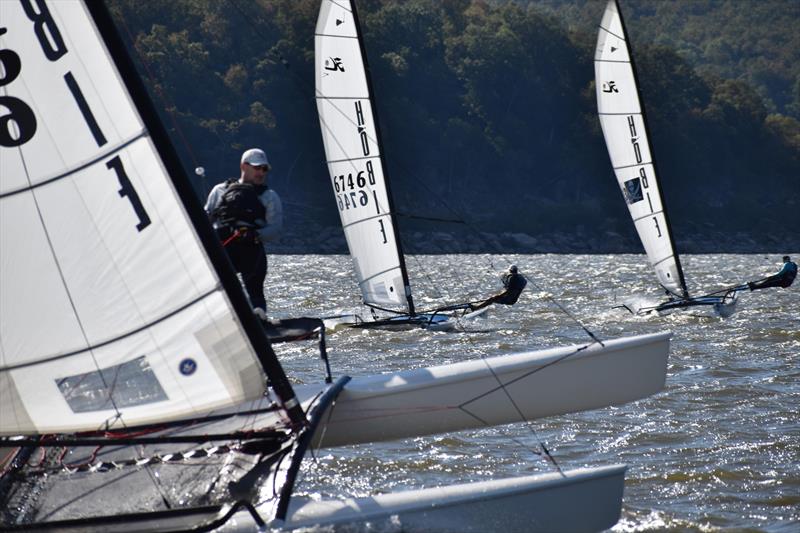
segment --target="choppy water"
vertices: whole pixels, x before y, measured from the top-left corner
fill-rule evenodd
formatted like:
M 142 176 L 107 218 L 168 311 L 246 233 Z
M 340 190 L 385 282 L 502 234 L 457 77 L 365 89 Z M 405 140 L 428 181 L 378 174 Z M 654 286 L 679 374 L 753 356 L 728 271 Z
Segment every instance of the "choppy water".
M 545 298 L 552 295 L 601 339 L 670 329 L 674 332 L 666 388 L 655 396 L 624 406 L 534 421 L 535 435 L 522 424 L 393 442 L 322 450 L 316 463 L 308 461 L 299 491 L 311 495 L 356 496 L 549 471 L 547 463 L 518 442 L 535 449 L 537 435 L 564 468 L 628 463 L 623 515 L 615 531 L 661 530 L 682 531 L 745 530 L 784 532 L 800 531 L 800 322 L 800 287 L 742 294 L 737 313 L 727 320 L 678 314 L 667 317 L 634 317 L 611 306 L 634 294 L 658 297 L 653 275 L 640 255 L 541 255 L 519 256 L 452 255 L 448 256 L 411 256 L 407 260 L 417 305 L 477 299 L 499 289 L 498 273 L 513 261 L 531 281 L 516 307 L 498 311 L 458 332 L 429 332 L 341 331 L 329 336 L 329 350 L 335 374 L 356 376 L 430 365 L 588 340 L 581 328 Z M 267 291 L 271 316 L 321 315 L 359 308 L 349 256 L 271 256 Z M 690 290 L 710 290 L 777 271 L 780 254 L 687 256 L 682 259 Z M 318 381 L 321 367 L 311 342 L 276 347 L 289 375 L 299 381 Z

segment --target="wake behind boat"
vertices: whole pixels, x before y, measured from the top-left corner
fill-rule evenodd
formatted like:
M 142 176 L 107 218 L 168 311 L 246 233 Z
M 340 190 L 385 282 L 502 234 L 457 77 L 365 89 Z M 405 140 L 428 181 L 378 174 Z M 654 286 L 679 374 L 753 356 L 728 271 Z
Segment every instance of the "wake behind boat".
M 659 184 L 655 156 L 651 146 L 645 111 L 642 105 L 637 75 L 621 12 L 617 0 L 609 0 L 599 28 L 595 59 L 595 75 L 598 115 L 615 175 L 650 264 L 654 270 L 660 286 L 665 290 L 668 300 L 654 305 L 644 305 L 627 309 L 637 313 L 667 313 L 677 310 L 704 307 L 723 317 L 731 316 L 735 311 L 738 299 L 736 290 L 726 290 L 695 297 L 689 293 Z

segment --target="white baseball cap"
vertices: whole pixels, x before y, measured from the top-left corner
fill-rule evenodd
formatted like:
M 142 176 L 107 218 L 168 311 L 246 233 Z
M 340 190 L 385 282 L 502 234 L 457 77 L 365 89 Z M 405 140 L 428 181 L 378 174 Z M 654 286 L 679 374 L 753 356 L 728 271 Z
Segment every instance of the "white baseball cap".
M 256 148 L 252 148 L 245 151 L 242 155 L 241 159 L 241 163 L 245 163 L 254 166 L 263 166 L 265 165 L 269 168 L 271 168 L 266 155 L 264 151 Z

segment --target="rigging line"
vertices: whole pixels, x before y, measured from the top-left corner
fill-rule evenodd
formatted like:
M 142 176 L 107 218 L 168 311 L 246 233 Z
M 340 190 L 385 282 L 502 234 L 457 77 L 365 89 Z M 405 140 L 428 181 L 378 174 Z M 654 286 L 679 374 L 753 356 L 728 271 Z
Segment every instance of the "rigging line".
M 534 369 L 516 378 L 505 383 L 506 384 L 501 383 L 499 378 L 484 357 L 481 357 L 487 367 L 495 376 L 499 386 L 483 393 L 459 405 L 459 407 L 475 402 L 501 389 L 505 390 L 505 387 L 528 377 L 538 372 L 563 361 L 585 350 L 595 343 L 591 343 L 580 347 L 573 352 L 564 355 L 548 363 Z
M 399 212 L 395 211 L 395 215 L 399 217 L 403 217 L 408 219 L 441 222 L 460 224 L 466 224 L 465 220 L 457 219 L 450 219 L 434 217 L 415 215 Z
M 321 432 L 316 449 L 309 446 L 313 464 L 319 464 L 317 453 L 322 448 L 322 442 L 335 407 L 338 394 L 333 400 L 327 410 L 327 418 L 324 422 L 320 419 L 321 429 L 319 426 L 315 432 Z M 317 403 L 324 393 L 324 390 L 320 390 L 309 404 L 309 407 L 306 412 L 307 416 L 316 402 Z M 310 471 L 300 471 L 294 485 L 296 486 L 303 483 Z
M 154 90 L 158 95 L 161 100 L 165 110 L 170 117 L 171 122 L 188 153 L 192 161 L 194 168 L 200 165 L 184 133 L 177 120 L 174 110 L 178 109 L 176 105 L 168 100 L 166 94 L 157 82 L 157 80 L 143 54 L 140 54 L 136 46 L 136 43 L 130 30 L 125 22 L 125 17 L 123 16 L 116 19 L 123 27 L 130 43 L 130 47 L 140 59 Z
M 425 189 L 445 207 L 460 218 L 464 218 L 461 213 L 450 205 L 438 195 L 433 193 L 432 189 L 428 185 L 426 181 L 419 178 L 412 172 L 406 172 L 404 173 L 412 178 Z M 248 16 L 234 0 L 228 0 L 229 4 L 233 6 L 242 16 L 246 23 L 253 27 L 259 37 L 267 43 L 267 40 L 254 21 L 254 17 Z M 593 339 L 599 342 L 597 338 L 579 321 L 562 306 L 551 297 L 546 297 L 570 318 L 574 321 Z M 316 87 L 310 89 L 308 83 L 289 67 L 288 63 L 283 57 L 279 55 L 282 64 L 286 67 L 305 89 L 307 89 L 317 97 Z M 466 226 L 476 234 L 481 233 L 472 224 L 465 222 Z M 400 163 L 395 162 L 404 171 L 408 170 Z M 433 284 L 430 276 L 426 274 L 429 283 Z M 261 17 L 257 14 L 256 18 L 260 21 Z M 541 287 L 536 286 L 541 292 Z M 333 109 L 337 109 L 335 105 Z
M 256 13 L 252 15 L 248 15 L 234 0 L 227 0 L 230 5 L 240 14 L 245 23 L 251 26 L 255 33 L 262 41 L 268 45 L 267 52 L 277 57 L 277 60 L 270 60 L 275 64 L 280 63 L 285 69 L 291 73 L 295 81 L 309 93 L 313 94 L 315 92 L 309 83 L 305 79 L 292 69 L 290 68 L 290 64 L 283 55 L 273 50 L 275 43 L 270 43 L 264 34 L 263 29 L 264 24 L 260 12 Z M 258 19 L 256 22 L 254 19 Z
M 603 342 L 576 317 L 571 313 L 557 300 L 551 296 L 535 281 L 533 279 L 523 275 L 523 277 L 533 285 L 539 292 L 543 292 L 545 294 L 544 298 L 560 310 L 580 327 L 581 327 L 586 334 L 594 341 L 598 343 L 602 346 L 604 346 Z
M 457 406 L 460 410 L 482 422 L 484 425 L 488 426 L 487 422 L 468 410 L 465 406 L 478 400 L 483 397 L 496 391 L 502 389 L 509 400 L 519 415 L 521 419 L 531 432 L 544 452 L 548 459 L 562 476 L 564 475 L 559 465 L 537 433 L 533 426 L 533 422 L 526 418 L 513 398 L 507 388 L 507 386 L 519 381 L 524 378 L 560 362 L 581 352 L 587 349 L 591 344 L 578 347 L 576 350 L 531 371 L 509 382 L 504 384 L 484 356 L 481 356 L 481 359 L 492 374 L 498 384 L 498 387 L 475 397 L 468 401 Z M 478 349 L 473 339 L 467 335 L 467 342 L 473 345 L 474 348 Z M 537 455 L 542 455 L 532 450 L 523 443 L 522 446 L 531 451 Z M 594 340 L 603 346 L 603 343 L 596 339 Z M 457 320 L 457 323 L 460 327 L 462 321 Z M 512 441 L 520 443 L 512 437 Z M 590 332 L 589 334 L 594 338 Z

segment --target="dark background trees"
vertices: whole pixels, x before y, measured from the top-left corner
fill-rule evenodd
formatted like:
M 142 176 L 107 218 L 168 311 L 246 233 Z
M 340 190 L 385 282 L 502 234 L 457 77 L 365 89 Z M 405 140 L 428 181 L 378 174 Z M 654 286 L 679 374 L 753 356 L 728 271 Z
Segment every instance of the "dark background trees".
M 428 250 L 420 237 L 435 232 L 453 232 L 462 251 L 496 251 L 495 244 L 524 251 L 640 251 L 632 226 L 612 175 L 596 115 L 592 57 L 605 0 L 482 1 L 478 0 L 365 0 L 358 3 L 397 209 L 408 216 L 400 221 L 408 250 Z M 800 244 L 797 227 L 800 192 L 800 3 L 790 0 L 696 0 L 671 2 L 621 1 L 638 69 L 663 187 L 679 246 L 688 251 L 798 250 Z M 329 251 L 342 245 L 338 219 L 325 165 L 314 98 L 313 39 L 318 0 L 173 0 L 161 2 L 113 1 L 110 5 L 188 170 L 204 165 L 208 180 L 196 179 L 198 195 L 237 172 L 239 152 L 252 145 L 265 148 L 274 166 L 271 182 L 287 204 L 287 243 L 293 251 Z M 525 233 L 537 240 L 493 238 L 484 234 Z M 429 221 L 425 217 L 461 220 L 460 224 Z

